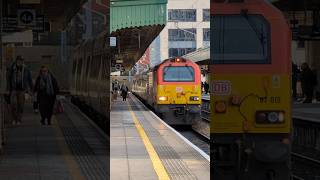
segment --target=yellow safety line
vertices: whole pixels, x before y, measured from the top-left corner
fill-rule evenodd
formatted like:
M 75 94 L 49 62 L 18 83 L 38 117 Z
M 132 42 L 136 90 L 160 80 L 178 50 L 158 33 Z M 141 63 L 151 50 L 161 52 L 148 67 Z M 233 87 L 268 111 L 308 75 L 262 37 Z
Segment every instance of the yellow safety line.
M 140 122 L 133 111 L 129 103 L 129 110 L 132 116 L 136 127 L 139 134 L 142 139 L 148 153 L 152 162 L 154 170 L 155 170 L 158 176 L 159 180 L 170 180 L 170 178 L 158 155 L 149 139 Z
M 86 179 L 81 172 L 81 170 L 78 164 L 74 158 L 65 140 L 63 137 L 63 134 L 59 126 L 55 117 L 52 117 L 53 123 L 54 121 L 53 126 L 57 133 L 56 139 L 62 152 L 64 160 L 65 161 L 69 172 L 73 180 L 84 180 Z M 64 139 L 60 139 L 61 138 L 63 138 Z

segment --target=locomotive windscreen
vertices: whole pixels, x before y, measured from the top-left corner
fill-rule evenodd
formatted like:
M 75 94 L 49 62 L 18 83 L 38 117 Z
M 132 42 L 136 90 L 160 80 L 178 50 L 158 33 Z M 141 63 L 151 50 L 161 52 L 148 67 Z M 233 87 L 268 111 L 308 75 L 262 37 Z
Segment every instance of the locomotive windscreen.
M 164 67 L 163 80 L 166 82 L 194 82 L 195 80 L 195 75 L 193 67 L 189 66 L 166 66 L 168 67 Z
M 268 22 L 262 16 L 258 15 L 249 15 L 245 14 L 243 15 L 215 15 L 211 17 L 211 41 L 213 45 L 211 52 L 211 56 L 214 64 L 245 64 L 249 63 L 264 64 L 270 63 L 270 26 Z

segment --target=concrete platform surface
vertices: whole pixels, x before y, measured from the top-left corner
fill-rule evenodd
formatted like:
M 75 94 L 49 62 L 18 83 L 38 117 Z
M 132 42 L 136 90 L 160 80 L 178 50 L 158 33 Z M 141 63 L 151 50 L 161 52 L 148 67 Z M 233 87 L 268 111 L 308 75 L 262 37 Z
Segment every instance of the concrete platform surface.
M 306 120 L 316 122 L 320 122 L 320 104 L 318 103 L 308 103 L 304 104 L 300 103 L 301 104 L 294 104 L 293 107 L 292 112 L 293 118 L 304 120 Z
M 50 126 L 44 126 L 40 125 L 40 115 L 33 113 L 30 103 L 26 103 L 25 111 L 21 125 L 7 125 L 6 132 L 7 138 L 7 142 L 4 148 L 4 152 L 0 157 L 0 180 L 74 180 L 97 179 L 105 180 L 109 174 L 107 169 L 109 168 L 105 160 L 107 159 L 107 150 L 106 141 L 97 142 L 89 139 L 102 139 L 90 126 L 85 118 L 74 108 L 69 104 L 65 102 L 65 112 L 53 117 L 53 124 Z M 95 176 L 91 176 L 90 169 L 100 170 Z M 83 146 L 91 149 L 90 156 L 85 152 Z M 79 153 L 91 163 L 84 162 L 80 157 Z M 92 136 L 86 137 L 90 131 Z M 83 143 L 81 147 L 74 145 L 79 145 L 79 143 Z M 95 163 L 93 168 L 91 162 Z M 78 126 L 82 126 L 81 130 Z M 100 159 L 98 163 L 96 159 Z
M 119 99 L 114 102 L 111 113 L 110 132 L 110 148 L 111 180 L 123 180 L 134 179 L 139 180 L 143 179 L 147 180 L 166 179 L 189 179 L 210 180 L 210 164 L 209 160 L 182 138 L 155 116 L 152 112 L 145 108 L 141 102 L 136 99 L 131 93 L 129 98 L 126 102 Z

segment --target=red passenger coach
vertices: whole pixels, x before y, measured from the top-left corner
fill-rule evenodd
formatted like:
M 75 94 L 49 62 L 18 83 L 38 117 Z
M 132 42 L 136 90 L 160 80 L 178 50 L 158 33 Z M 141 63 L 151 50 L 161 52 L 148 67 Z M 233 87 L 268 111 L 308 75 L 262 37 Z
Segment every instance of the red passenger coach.
M 291 119 L 291 34 L 288 24 L 281 11 L 265 0 L 211 0 L 211 62 L 210 66 L 211 78 L 211 126 L 212 154 L 214 167 L 213 179 L 226 180 L 284 180 L 290 178 L 290 143 Z

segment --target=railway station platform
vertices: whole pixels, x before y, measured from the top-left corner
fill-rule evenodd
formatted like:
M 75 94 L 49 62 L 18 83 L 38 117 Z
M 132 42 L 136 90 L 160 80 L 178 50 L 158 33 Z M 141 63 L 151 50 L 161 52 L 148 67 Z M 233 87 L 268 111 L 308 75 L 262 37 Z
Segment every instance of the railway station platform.
M 40 115 L 33 112 L 31 102 L 26 103 L 24 116 L 20 125 L 7 125 L 6 130 L 6 143 L 3 154 L 0 155 L 0 180 L 38 180 L 42 179 L 49 180 L 83 180 L 87 179 L 104 180 L 109 176 L 108 171 L 109 167 L 107 161 L 107 137 L 100 132 L 95 125 L 88 120 L 78 109 L 65 100 L 63 101 L 65 112 L 55 115 L 51 126 L 44 125 L 40 125 Z
M 320 103 L 305 103 L 307 104 L 300 103 L 296 103 L 298 104 L 293 104 L 293 108 L 292 112 L 293 118 L 298 119 L 311 121 L 320 122 Z
M 144 180 L 167 179 L 189 179 L 210 180 L 210 160 L 209 156 L 195 146 L 169 126 L 166 124 L 151 111 L 146 108 L 133 94 L 129 94 L 127 101 L 123 101 L 118 98 L 113 104 L 111 112 L 110 133 L 110 149 L 111 179 L 124 180 L 131 179 Z

